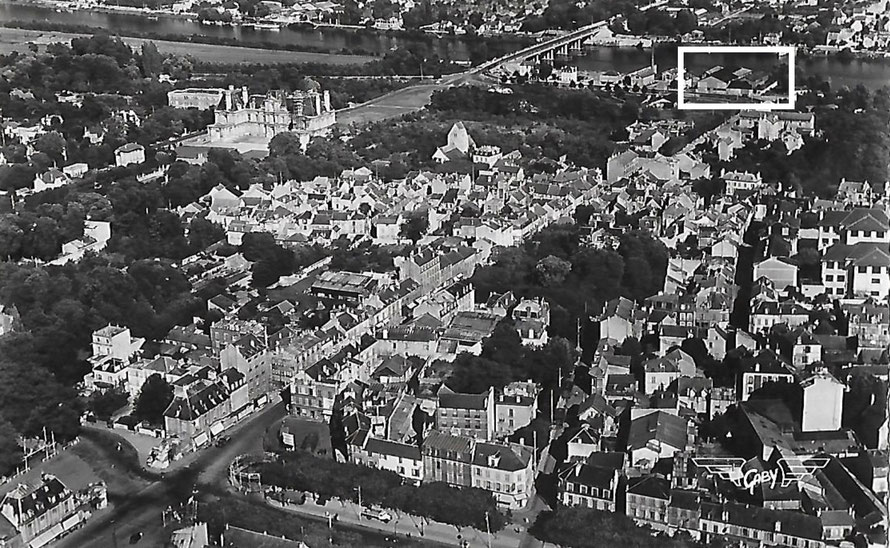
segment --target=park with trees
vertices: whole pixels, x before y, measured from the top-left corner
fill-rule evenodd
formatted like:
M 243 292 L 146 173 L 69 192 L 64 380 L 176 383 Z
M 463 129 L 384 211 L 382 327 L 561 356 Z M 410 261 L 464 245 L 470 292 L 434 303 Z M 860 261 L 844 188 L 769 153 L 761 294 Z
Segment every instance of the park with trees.
M 487 521 L 493 532 L 503 528 L 506 522 L 505 516 L 499 510 L 490 492 L 475 488 L 456 488 L 440 482 L 426 482 L 418 486 L 405 482 L 401 476 L 392 472 L 350 463 L 341 463 L 329 457 L 321 457 L 301 450 L 280 452 L 276 461 L 257 465 L 263 484 L 313 493 L 323 500 L 336 499 L 359 502 L 357 486 L 361 486 L 361 503 L 366 506 L 377 506 L 404 512 L 460 527 L 467 526 L 485 530 Z

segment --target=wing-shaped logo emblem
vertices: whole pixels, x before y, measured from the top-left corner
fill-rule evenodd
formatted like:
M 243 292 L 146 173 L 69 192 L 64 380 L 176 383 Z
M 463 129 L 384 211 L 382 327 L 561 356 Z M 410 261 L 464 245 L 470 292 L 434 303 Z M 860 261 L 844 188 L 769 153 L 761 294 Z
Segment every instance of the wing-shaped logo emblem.
M 696 465 L 711 474 L 740 486 L 743 475 L 742 467 L 746 462 L 744 458 L 722 457 L 697 457 L 692 459 Z
M 830 461 L 830 458 L 826 457 L 793 456 L 795 457 L 785 457 L 778 460 L 778 466 L 783 470 L 782 481 L 782 486 L 786 487 L 794 483 L 812 475 L 817 471 L 826 467 Z
M 757 485 L 768 485 L 774 488 L 778 486 L 787 487 L 812 475 L 817 471 L 826 467 L 830 461 L 828 457 L 795 456 L 778 459 L 776 468 L 768 470 L 758 470 L 754 468 L 743 470 L 746 460 L 742 458 L 728 457 L 697 457 L 692 459 L 697 466 L 716 476 L 752 493 Z

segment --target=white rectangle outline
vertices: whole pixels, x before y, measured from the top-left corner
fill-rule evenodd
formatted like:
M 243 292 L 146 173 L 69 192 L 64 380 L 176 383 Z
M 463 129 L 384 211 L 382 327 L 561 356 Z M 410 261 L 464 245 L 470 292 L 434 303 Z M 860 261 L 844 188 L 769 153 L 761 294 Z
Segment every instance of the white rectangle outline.
M 779 110 L 790 110 L 795 108 L 796 97 L 795 80 L 795 60 L 796 48 L 792 46 L 679 46 L 677 50 L 678 54 L 677 72 L 678 93 L 677 108 L 681 110 L 760 110 L 764 111 Z M 768 53 L 780 55 L 788 54 L 788 70 L 789 102 L 783 103 L 689 103 L 684 101 L 683 92 L 685 87 L 684 72 L 684 56 L 687 53 Z

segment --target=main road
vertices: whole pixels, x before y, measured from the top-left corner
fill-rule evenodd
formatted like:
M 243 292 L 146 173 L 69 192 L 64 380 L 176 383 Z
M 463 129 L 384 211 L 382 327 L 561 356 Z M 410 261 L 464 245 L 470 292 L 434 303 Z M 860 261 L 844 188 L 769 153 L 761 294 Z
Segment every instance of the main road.
M 209 447 L 203 450 L 196 460 L 186 467 L 173 473 L 163 476 L 140 491 L 126 496 L 126 500 L 107 513 L 87 522 L 85 526 L 62 539 L 56 546 L 60 548 L 114 548 L 120 545 L 126 545 L 130 536 L 139 531 L 145 535 L 139 545 L 152 546 L 164 546 L 168 539 L 163 527 L 162 514 L 167 507 L 180 503 L 182 494 L 187 493 L 196 485 L 222 486 L 226 483 L 229 464 L 240 454 L 262 452 L 262 440 L 267 430 L 286 415 L 285 404 L 280 402 L 266 408 L 236 427 L 231 436 L 231 441 L 223 447 Z

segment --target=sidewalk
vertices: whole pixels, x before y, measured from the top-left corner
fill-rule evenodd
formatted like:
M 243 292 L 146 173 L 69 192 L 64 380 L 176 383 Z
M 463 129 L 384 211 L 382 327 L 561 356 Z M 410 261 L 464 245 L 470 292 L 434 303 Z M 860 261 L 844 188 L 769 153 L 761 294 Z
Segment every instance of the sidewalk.
M 459 547 L 462 541 L 468 542 L 470 547 L 516 548 L 520 546 L 523 534 L 513 531 L 514 524 L 508 524 L 504 530 L 491 534 L 490 539 L 486 532 L 468 527 L 460 528 L 394 510 L 386 510 L 393 516 L 393 520 L 388 523 L 362 517 L 359 505 L 350 501 L 330 500 L 324 505 L 317 505 L 312 498 L 308 498 L 304 505 L 283 504 L 266 498 L 266 503 L 295 513 L 333 520 L 336 515 L 336 521 L 404 537 L 409 535 L 413 538 L 423 538 Z

